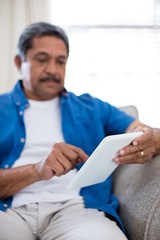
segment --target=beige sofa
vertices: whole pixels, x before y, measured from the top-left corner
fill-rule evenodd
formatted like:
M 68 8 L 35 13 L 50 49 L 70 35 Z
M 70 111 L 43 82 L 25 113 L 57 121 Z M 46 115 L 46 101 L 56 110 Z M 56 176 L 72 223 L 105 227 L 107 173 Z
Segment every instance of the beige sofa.
M 118 198 L 120 202 L 120 206 L 119 211 L 120 215 L 125 227 L 126 234 L 129 240 L 160 240 L 160 156 L 158 156 L 153 158 L 150 162 L 143 164 L 131 164 L 127 165 L 119 166 L 113 174 L 113 190 L 115 194 Z M 138 114 L 137 109 L 133 106 L 128 106 L 121 109 L 138 118 Z

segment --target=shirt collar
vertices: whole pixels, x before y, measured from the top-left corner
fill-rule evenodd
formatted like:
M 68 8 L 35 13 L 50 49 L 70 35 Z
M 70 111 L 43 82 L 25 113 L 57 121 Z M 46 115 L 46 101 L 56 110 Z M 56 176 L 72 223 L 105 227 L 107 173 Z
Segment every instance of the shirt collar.
M 23 106 L 28 107 L 29 104 L 27 99 L 24 93 L 22 84 L 22 80 L 19 80 L 16 84 L 14 88 L 13 89 L 12 94 L 14 101 L 17 106 Z
M 29 102 L 24 93 L 22 82 L 22 80 L 18 80 L 18 81 L 13 89 L 12 93 L 13 97 L 14 100 L 16 105 L 19 106 L 23 106 L 27 107 L 29 106 Z M 65 89 L 67 88 L 64 88 L 60 95 L 60 98 L 61 96 L 64 100 L 64 98 L 68 98 L 69 94 L 67 90 Z

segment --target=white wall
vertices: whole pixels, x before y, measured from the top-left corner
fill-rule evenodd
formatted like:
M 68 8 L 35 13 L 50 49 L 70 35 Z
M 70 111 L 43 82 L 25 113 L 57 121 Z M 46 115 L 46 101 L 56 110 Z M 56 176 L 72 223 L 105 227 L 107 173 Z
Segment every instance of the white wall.
M 73 91 L 78 94 L 85 92 L 88 92 L 95 96 L 96 96 L 117 106 L 121 106 L 130 104 L 138 107 L 140 114 L 140 120 L 149 125 L 157 127 L 160 127 L 160 64 L 160 30 L 141 30 L 137 29 L 127 30 L 101 30 L 85 32 L 81 31 L 79 33 L 73 32 L 69 34 L 71 50 L 67 69 L 66 86 L 69 90 Z

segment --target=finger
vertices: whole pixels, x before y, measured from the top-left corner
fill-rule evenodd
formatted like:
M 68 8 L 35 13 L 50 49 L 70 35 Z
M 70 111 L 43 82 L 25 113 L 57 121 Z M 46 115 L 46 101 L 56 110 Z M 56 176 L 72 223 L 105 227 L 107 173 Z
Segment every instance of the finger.
M 146 149 L 142 151 L 143 150 L 139 151 L 140 150 L 131 153 L 127 155 L 123 156 L 120 156 L 120 155 L 115 158 L 114 161 L 119 164 L 123 164 L 136 163 L 144 163 L 148 161 L 152 158 L 153 154 L 152 152 L 152 148 L 150 147 L 151 148 L 146 148 Z
M 80 148 L 74 146 L 69 144 L 66 145 L 70 147 L 69 148 L 77 154 L 78 158 L 82 160 L 84 163 L 88 158 L 89 156 Z
M 81 159 L 78 154 L 67 146 L 64 145 L 61 150 L 61 147 L 60 150 L 63 154 L 72 164 L 72 165 L 76 166 L 75 165 L 80 162 L 78 161 L 81 161 Z
M 129 145 L 119 150 L 119 153 L 121 156 L 126 155 L 130 153 L 131 153 L 135 152 L 139 150 L 140 151 L 144 149 L 152 147 L 153 148 L 153 152 L 157 151 L 156 150 L 156 147 L 155 140 L 152 134 L 152 130 L 151 132 L 150 129 L 147 128 L 146 133 L 143 134 L 135 140 Z M 136 141 L 136 145 L 135 143 L 134 141 Z
M 75 147 L 77 148 L 73 150 L 78 154 L 79 158 L 80 161 L 80 158 L 82 162 L 84 162 L 90 157 L 80 148 Z
M 122 156 L 129 155 L 129 154 L 144 150 L 145 149 L 154 147 L 153 148 L 153 152 L 155 147 L 153 146 L 155 145 L 153 145 L 149 142 L 144 143 L 146 144 L 139 144 L 136 146 L 134 146 L 131 144 L 119 150 L 118 154 Z
M 55 162 L 46 166 L 47 170 L 49 170 L 53 171 L 54 175 L 56 176 L 60 176 L 64 174 L 65 170 L 63 166 L 62 167 L 62 163 L 61 165 L 58 161 L 55 161 Z
M 153 142 L 154 140 L 154 138 L 153 129 L 145 127 L 146 128 L 142 128 L 143 130 L 143 134 L 136 138 L 132 143 L 132 145 L 137 146 L 144 145 L 142 144 L 147 144 L 149 142 Z
M 48 157 L 48 162 L 49 162 L 48 166 L 54 171 L 56 176 L 60 176 L 67 173 L 70 170 L 74 168 L 74 165 L 64 156 L 62 152 L 57 149 L 55 149 L 53 153 L 52 151 L 51 153 Z
M 65 156 L 71 160 L 72 161 L 78 160 L 79 163 L 81 158 L 81 161 L 85 162 L 88 158 L 88 155 L 80 148 L 74 146 L 70 144 L 62 143 L 58 143 L 53 146 L 61 150 Z

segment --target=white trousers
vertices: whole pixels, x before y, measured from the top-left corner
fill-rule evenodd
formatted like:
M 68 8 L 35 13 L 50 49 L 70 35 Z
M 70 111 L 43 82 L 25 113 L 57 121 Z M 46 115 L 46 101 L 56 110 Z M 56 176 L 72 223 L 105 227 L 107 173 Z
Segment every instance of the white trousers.
M 104 216 L 104 213 L 94 209 L 85 209 L 81 199 L 75 199 L 64 203 L 33 203 L 29 204 L 13 209 L 9 209 L 5 212 L 0 211 L 0 240 L 56 240 L 127 240 L 127 239 L 115 222 L 110 220 Z

